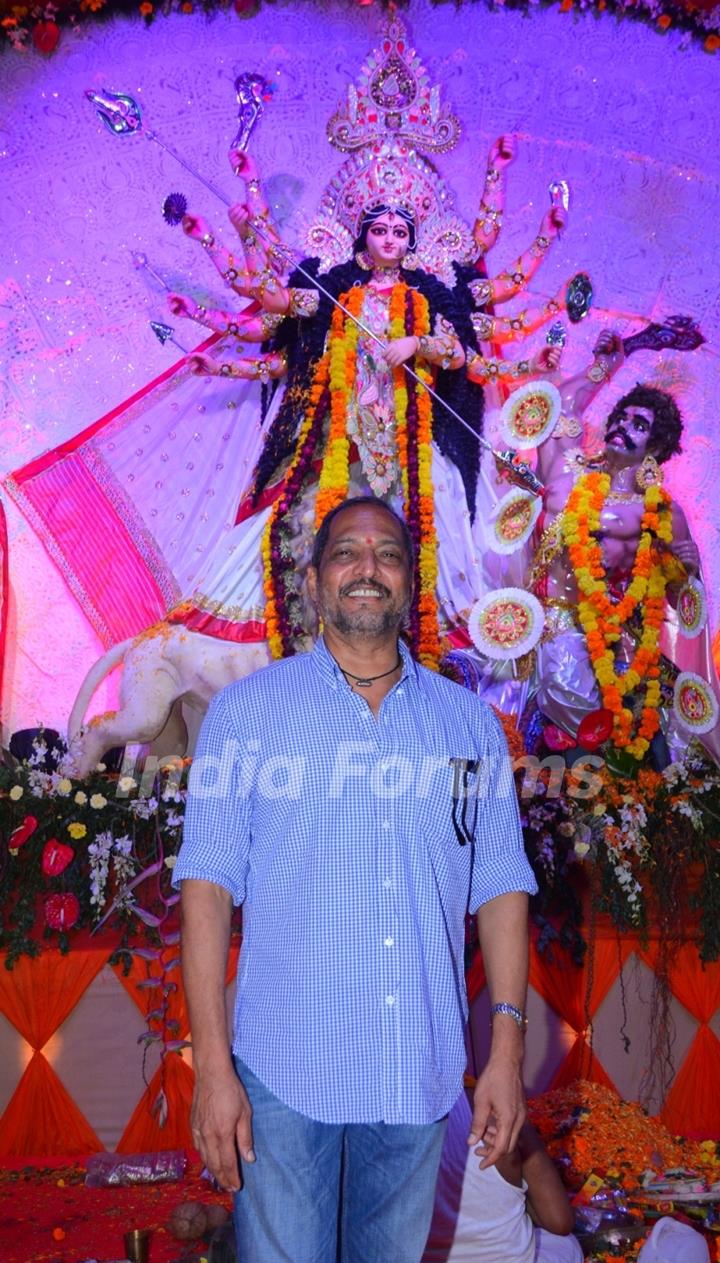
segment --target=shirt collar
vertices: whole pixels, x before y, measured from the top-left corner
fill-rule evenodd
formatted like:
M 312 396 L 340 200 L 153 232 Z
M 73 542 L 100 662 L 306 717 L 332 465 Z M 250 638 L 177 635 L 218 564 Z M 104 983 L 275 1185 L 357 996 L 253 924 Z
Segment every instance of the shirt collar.
M 310 656 L 316 668 L 330 686 L 337 689 L 340 684 L 347 685 L 346 679 L 326 645 L 323 636 L 319 635 L 311 651 Z M 400 639 L 397 644 L 403 667 L 399 683 L 407 679 L 418 680 L 418 666 L 404 641 Z

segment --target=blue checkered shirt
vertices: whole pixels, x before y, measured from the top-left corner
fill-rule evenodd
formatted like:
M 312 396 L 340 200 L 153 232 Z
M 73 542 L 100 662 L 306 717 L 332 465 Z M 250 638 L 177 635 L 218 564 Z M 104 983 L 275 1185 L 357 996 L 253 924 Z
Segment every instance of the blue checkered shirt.
M 183 842 L 173 880 L 202 879 L 226 887 L 243 910 L 243 943 L 239 961 L 233 1049 L 275 1096 L 307 1117 L 329 1123 L 374 1122 L 424 1124 L 445 1116 L 460 1093 L 466 1058 L 464 1031 L 467 1009 L 463 959 L 465 914 L 501 893 L 537 889 L 524 853 L 505 739 L 494 713 L 471 692 L 416 664 L 402 645 L 403 676 L 384 698 L 376 720 L 364 699 L 350 688 L 320 637 L 311 653 L 284 660 L 229 686 L 214 698 L 202 728 L 191 774 Z M 467 827 L 477 806 L 475 843 L 460 845 L 453 824 L 453 758 L 480 761 L 465 811 Z

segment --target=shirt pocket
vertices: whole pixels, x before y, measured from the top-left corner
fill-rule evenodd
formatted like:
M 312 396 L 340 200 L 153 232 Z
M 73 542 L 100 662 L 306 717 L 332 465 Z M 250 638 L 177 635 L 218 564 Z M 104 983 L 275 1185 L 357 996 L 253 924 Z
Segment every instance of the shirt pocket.
M 456 746 L 431 755 L 425 753 L 417 783 L 416 800 L 417 822 L 424 835 L 436 837 L 447 847 L 466 848 L 472 843 L 484 786 L 482 765 L 476 750 L 471 750 L 461 741 Z

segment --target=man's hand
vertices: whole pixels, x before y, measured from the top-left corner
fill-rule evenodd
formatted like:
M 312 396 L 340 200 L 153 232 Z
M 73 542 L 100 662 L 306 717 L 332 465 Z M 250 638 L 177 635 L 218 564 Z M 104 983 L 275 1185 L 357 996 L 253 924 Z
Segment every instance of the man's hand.
M 519 1064 L 515 1064 L 511 1059 L 491 1058 L 478 1080 L 474 1091 L 473 1116 L 468 1142 L 468 1146 L 479 1145 L 475 1152 L 481 1159 L 480 1168 L 484 1169 L 495 1164 L 498 1159 L 515 1148 L 526 1115 L 525 1100 Z
M 223 1189 L 234 1192 L 242 1187 L 242 1179 L 237 1158 L 238 1151 L 243 1162 L 251 1163 L 255 1161 L 252 1131 L 252 1109 L 243 1085 L 231 1069 L 223 1078 L 213 1075 L 211 1080 L 203 1081 L 197 1076 L 191 1112 L 191 1125 L 193 1140 L 204 1163 Z

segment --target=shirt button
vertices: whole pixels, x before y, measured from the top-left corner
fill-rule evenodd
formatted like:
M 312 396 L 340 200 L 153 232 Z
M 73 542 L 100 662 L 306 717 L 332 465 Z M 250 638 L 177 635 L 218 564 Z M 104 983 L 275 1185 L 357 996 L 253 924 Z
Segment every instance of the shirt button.
M 390 1006 L 394 1005 L 395 1001 L 395 997 L 393 995 L 389 995 L 387 996 L 386 997 L 386 1003 L 389 1007 Z
M 386 877 L 383 881 L 383 886 L 385 889 L 389 889 L 392 887 L 392 883 L 391 879 L 387 878 Z
M 394 939 L 389 936 L 384 940 L 384 944 L 387 948 L 394 946 Z

